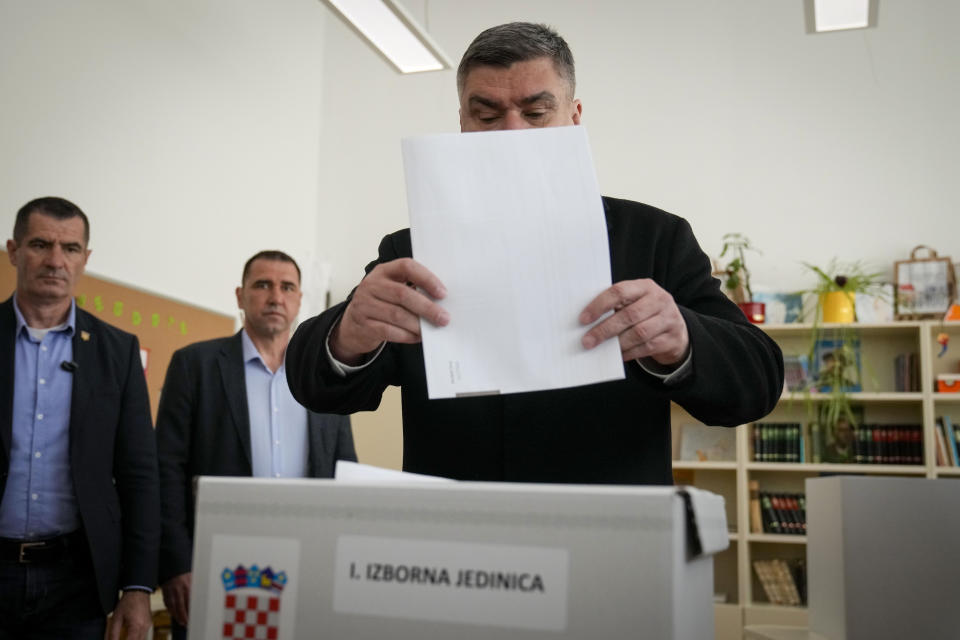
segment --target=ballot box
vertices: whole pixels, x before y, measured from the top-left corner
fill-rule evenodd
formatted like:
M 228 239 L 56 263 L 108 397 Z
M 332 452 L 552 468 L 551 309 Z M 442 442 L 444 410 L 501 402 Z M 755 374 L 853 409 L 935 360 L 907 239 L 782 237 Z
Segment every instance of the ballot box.
M 876 477 L 828 477 L 806 479 L 808 546 L 809 630 L 832 640 L 864 640 L 943 639 L 960 637 L 957 609 L 960 603 L 960 483 L 955 479 Z
M 199 480 L 190 613 L 190 638 L 361 639 L 594 639 L 635 637 L 692 640 L 713 638 L 713 554 L 729 545 L 723 498 L 691 488 L 482 483 L 365 483 L 327 480 L 271 480 L 203 477 Z

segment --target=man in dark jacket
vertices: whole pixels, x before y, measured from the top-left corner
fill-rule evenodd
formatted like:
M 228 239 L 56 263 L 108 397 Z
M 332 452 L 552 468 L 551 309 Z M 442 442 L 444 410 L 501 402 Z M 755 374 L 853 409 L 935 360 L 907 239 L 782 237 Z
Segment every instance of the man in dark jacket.
M 143 639 L 151 624 L 149 595 L 156 583 L 160 523 L 156 453 L 147 390 L 137 337 L 110 326 L 76 306 L 73 295 L 90 253 L 88 217 L 74 204 L 61 198 L 50 197 L 29 201 L 17 214 L 13 239 L 7 242 L 7 253 L 18 274 L 15 296 L 0 305 L 0 569 L 0 638 L 62 638 L 103 640 L 107 613 L 114 612 L 110 640 L 118 639 L 123 628 L 131 640 Z
M 758 419 L 773 409 L 783 387 L 782 353 L 774 342 L 745 318 L 743 313 L 724 296 L 686 220 L 640 203 L 604 197 L 613 284 L 588 304 L 577 320 L 586 327 L 606 313 L 612 315 L 583 333 L 582 344 L 587 350 L 610 338 L 618 341 L 626 367 L 625 380 L 566 389 L 498 396 L 428 400 L 419 325 L 421 319 L 441 327 L 453 321 L 437 301 L 447 295 L 442 281 L 425 266 L 412 259 L 409 229 L 397 232 L 381 241 L 378 259 L 367 266 L 367 274 L 345 302 L 302 324 L 290 344 L 287 371 L 292 393 L 309 408 L 342 413 L 375 409 L 387 384 L 402 386 L 405 470 L 462 479 L 521 481 L 670 484 L 670 401 L 675 402 L 706 424 L 732 426 Z M 565 41 L 547 26 L 516 22 L 481 32 L 465 53 L 457 73 L 462 132 L 580 124 L 582 105 L 576 97 L 573 57 Z
M 276 477 L 333 477 L 337 459 L 356 460 L 349 417 L 311 413 L 293 399 L 286 382 L 284 357 L 293 321 L 299 312 L 301 297 L 299 268 L 290 256 L 280 251 L 262 251 L 251 258 L 244 267 L 241 286 L 236 289 L 238 306 L 244 313 L 244 328 L 234 336 L 196 343 L 175 352 L 169 365 L 158 411 L 157 434 L 160 468 L 163 532 L 160 557 L 160 579 L 166 604 L 175 622 L 174 637 L 183 637 L 188 618 L 195 510 L 192 478 L 202 475 Z

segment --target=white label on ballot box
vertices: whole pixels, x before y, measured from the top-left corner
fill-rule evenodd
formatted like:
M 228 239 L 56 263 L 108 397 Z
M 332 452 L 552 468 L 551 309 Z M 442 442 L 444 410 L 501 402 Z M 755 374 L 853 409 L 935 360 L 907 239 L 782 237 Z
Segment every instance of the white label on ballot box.
M 352 535 L 337 538 L 334 608 L 335 612 L 431 621 L 463 623 L 522 629 L 561 631 L 566 629 L 567 617 L 569 553 L 566 549 L 389 538 Z

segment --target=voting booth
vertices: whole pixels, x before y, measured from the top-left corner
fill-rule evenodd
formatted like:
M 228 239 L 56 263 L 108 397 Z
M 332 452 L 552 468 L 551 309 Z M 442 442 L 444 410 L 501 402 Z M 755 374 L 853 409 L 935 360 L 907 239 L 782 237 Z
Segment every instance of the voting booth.
M 884 477 L 831 477 L 806 479 L 808 542 L 809 629 L 831 640 L 901 640 L 905 638 L 960 638 L 956 613 L 960 600 L 960 544 L 960 487 L 956 480 Z
M 596 639 L 634 637 L 693 640 L 713 638 L 713 554 L 729 545 L 723 498 L 691 488 L 469 483 L 396 483 L 203 477 L 199 479 L 189 638 L 327 638 L 336 640 L 453 638 L 519 640 L 537 638 Z

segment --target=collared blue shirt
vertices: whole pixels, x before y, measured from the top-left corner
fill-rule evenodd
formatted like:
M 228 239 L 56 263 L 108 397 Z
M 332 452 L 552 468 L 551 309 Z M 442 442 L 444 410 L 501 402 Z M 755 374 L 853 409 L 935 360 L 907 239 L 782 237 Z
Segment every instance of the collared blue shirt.
M 253 477 L 305 477 L 308 473 L 308 426 L 306 409 L 294 399 L 288 387 L 284 363 L 274 373 L 269 370 L 246 331 L 242 330 L 241 335 L 245 372 L 245 383 L 250 423 L 250 433 Z
M 71 532 L 80 527 L 79 511 L 72 481 L 69 456 L 69 430 L 73 380 L 75 374 L 61 368 L 61 363 L 73 360 L 72 338 L 76 330 L 76 305 L 72 301 L 66 324 L 47 330 L 32 330 L 27 326 L 14 294 L 13 306 L 16 317 L 16 334 L 12 432 L 9 472 L 0 509 L 0 537 L 18 539 L 41 539 Z

